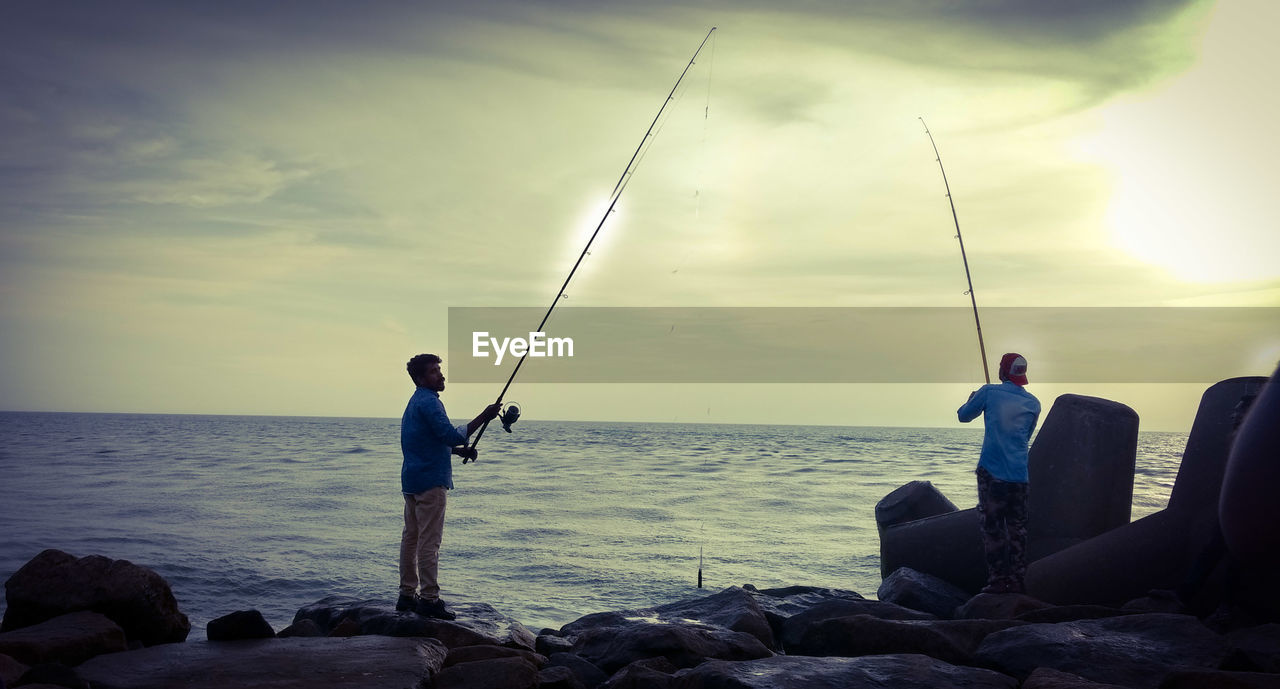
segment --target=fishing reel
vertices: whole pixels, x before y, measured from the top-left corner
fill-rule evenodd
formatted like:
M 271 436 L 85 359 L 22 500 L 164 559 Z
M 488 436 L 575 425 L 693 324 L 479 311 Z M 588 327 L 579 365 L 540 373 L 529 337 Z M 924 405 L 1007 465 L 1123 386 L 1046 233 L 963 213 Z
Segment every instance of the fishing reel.
M 506 432 L 511 433 L 511 426 L 517 422 L 520 416 L 520 407 L 516 402 L 510 402 L 507 407 L 500 412 L 498 418 L 501 423 L 503 428 Z

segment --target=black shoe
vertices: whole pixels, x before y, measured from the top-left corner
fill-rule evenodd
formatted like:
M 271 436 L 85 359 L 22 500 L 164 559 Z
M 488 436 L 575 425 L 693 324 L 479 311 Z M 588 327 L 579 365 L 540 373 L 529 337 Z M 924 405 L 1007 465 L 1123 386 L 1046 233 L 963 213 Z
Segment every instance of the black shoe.
M 411 594 L 400 594 L 395 605 L 395 610 L 399 612 L 413 611 L 415 608 L 416 596 Z
M 444 620 L 452 620 L 456 619 L 456 614 L 446 609 L 444 602 L 439 599 L 430 600 L 419 598 L 414 609 L 417 614 L 426 617 Z

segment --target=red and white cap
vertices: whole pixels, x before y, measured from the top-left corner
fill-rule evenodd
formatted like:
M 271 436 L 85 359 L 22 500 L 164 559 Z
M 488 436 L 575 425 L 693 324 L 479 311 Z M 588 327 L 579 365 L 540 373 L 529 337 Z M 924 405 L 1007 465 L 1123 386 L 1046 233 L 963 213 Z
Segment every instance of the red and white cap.
M 1005 353 L 1001 359 L 999 373 L 1002 380 L 1006 379 L 1021 386 L 1027 385 L 1028 381 L 1026 375 L 1028 365 L 1026 359 L 1019 354 L 1015 353 Z

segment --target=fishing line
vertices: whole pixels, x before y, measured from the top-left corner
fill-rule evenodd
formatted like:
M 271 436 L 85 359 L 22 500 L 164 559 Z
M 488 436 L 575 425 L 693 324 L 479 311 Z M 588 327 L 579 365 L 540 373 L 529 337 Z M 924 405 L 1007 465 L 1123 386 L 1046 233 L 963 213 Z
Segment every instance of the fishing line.
M 959 243 L 969 289 L 964 293 L 970 296 L 975 322 L 986 383 L 990 383 L 989 370 L 985 353 L 985 346 L 969 267 L 960 230 L 956 209 L 938 149 L 930 131 L 922 117 L 918 117 L 923 125 L 933 148 L 942 175 L 956 230 L 956 237 Z
M 634 169 L 638 158 L 646 148 L 646 144 L 651 145 L 655 132 L 655 127 L 659 122 L 684 78 L 695 62 L 698 55 L 717 28 L 712 26 L 675 82 L 624 169 L 610 195 L 609 204 L 537 328 L 535 332 L 544 332 L 543 328 L 563 296 L 570 282 L 608 218 L 613 213 L 621 194 L 634 176 Z M 529 354 L 527 350 L 519 360 L 497 398 L 496 403 L 501 404 L 506 394 Z M 519 409 L 513 405 L 516 413 L 510 414 L 507 410 L 503 410 L 501 419 L 506 430 L 519 418 Z M 490 421 L 486 421 L 480 428 L 470 448 L 475 449 L 487 428 Z M 464 457 L 463 464 L 469 460 Z

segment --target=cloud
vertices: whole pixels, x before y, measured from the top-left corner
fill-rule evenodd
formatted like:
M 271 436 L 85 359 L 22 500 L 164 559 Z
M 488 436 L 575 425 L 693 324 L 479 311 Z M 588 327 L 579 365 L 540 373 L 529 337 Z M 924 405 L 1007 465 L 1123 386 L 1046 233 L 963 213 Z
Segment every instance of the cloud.
M 227 152 L 216 158 L 200 158 L 180 160 L 168 171 L 174 174 L 135 180 L 128 185 L 136 190 L 130 192 L 134 198 L 145 203 L 182 205 L 198 208 L 206 208 L 237 203 L 254 203 L 266 200 L 294 181 L 306 178 L 309 173 L 304 170 L 283 170 L 273 161 L 246 152 Z

